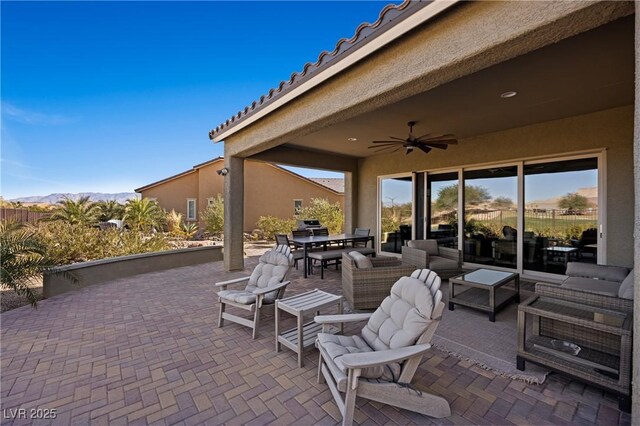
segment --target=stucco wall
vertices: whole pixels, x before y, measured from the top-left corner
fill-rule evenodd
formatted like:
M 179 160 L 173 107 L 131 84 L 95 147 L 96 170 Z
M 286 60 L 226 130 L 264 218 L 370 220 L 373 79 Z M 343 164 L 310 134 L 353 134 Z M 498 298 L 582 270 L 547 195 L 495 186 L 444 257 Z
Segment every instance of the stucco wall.
M 245 161 L 245 209 L 243 229 L 247 233 L 256 228 L 256 223 L 259 217 L 269 215 L 284 218 L 292 218 L 294 211 L 294 199 L 303 199 L 303 206 L 308 206 L 312 198 L 326 198 L 332 203 L 339 202 L 344 209 L 344 195 L 335 193 L 319 185 L 313 183 L 266 163 L 255 161 Z M 165 210 L 175 209 L 186 217 L 186 198 L 197 198 L 197 217 L 199 227 L 205 227 L 200 214 L 207 206 L 207 199 L 223 193 L 224 178 L 215 172 L 225 166 L 222 159 L 198 168 L 194 172 L 147 189 L 141 192 L 144 198 L 154 197 Z
M 627 106 L 590 114 L 523 127 L 461 140 L 457 146 L 450 147 L 447 151 L 434 150 L 427 155 L 416 152 L 407 156 L 400 152 L 393 155 L 379 155 L 361 160 L 359 165 L 358 216 L 358 226 L 376 229 L 377 193 L 377 177 L 381 175 L 512 160 L 537 156 L 556 155 L 591 149 L 606 148 L 607 251 L 607 260 L 609 264 L 629 266 L 633 265 L 633 222 L 634 218 L 633 203 L 634 195 L 633 172 L 633 106 Z
M 186 217 L 187 211 L 187 198 L 198 198 L 198 172 L 193 172 L 183 176 L 173 179 L 156 186 L 150 188 L 141 192 L 143 198 L 155 198 L 160 205 L 167 211 L 175 210 L 177 212 L 182 213 L 184 219 Z M 200 201 L 198 199 L 197 206 L 197 211 L 201 209 Z
M 339 195 L 320 186 L 273 167 L 265 163 L 245 161 L 245 205 L 244 226 L 245 230 L 253 230 L 260 215 L 270 215 L 285 218 L 292 218 L 294 213 L 294 199 L 303 199 L 303 207 L 308 206 L 312 198 L 326 198 L 332 203 L 339 202 L 343 208 L 344 195 Z

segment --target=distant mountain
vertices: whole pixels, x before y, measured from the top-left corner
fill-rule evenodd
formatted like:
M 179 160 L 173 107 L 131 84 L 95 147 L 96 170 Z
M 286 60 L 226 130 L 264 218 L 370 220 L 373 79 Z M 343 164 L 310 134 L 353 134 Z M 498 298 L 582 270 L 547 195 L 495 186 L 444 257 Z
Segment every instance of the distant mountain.
M 559 201 L 561 200 L 562 196 L 558 196 L 553 198 L 538 200 L 527 202 L 527 206 L 535 206 L 535 208 L 548 209 L 557 209 Z M 586 188 L 580 188 L 575 192 L 587 198 L 589 202 L 593 207 L 597 207 L 598 201 L 597 187 L 588 187 Z
M 120 193 L 104 193 L 85 192 L 76 194 L 66 193 L 55 193 L 44 196 L 34 196 L 15 198 L 8 201 L 13 201 L 27 203 L 50 204 L 56 204 L 57 202 L 68 198 L 73 200 L 77 200 L 82 197 L 88 196 L 90 200 L 95 202 L 100 201 L 105 201 L 114 200 L 120 203 L 124 203 L 130 199 L 139 197 L 139 194 L 126 192 Z

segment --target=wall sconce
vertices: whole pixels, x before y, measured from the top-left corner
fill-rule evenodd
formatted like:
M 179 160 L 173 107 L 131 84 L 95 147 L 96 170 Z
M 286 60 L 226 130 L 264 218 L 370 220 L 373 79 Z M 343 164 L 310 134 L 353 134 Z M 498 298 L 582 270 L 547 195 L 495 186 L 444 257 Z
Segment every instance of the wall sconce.
M 216 171 L 217 174 L 221 176 L 225 176 L 229 173 L 229 169 L 226 167 Z

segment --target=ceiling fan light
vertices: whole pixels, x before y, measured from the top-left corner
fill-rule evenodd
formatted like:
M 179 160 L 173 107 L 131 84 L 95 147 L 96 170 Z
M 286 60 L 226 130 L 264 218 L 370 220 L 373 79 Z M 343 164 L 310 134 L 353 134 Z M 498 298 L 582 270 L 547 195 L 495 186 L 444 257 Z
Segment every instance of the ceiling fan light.
M 500 94 L 501 99 L 502 98 L 510 98 L 514 97 L 519 93 L 516 91 L 507 91 Z
M 349 137 L 348 139 L 347 137 L 347 140 L 352 142 L 357 141 L 357 138 L 353 137 Z

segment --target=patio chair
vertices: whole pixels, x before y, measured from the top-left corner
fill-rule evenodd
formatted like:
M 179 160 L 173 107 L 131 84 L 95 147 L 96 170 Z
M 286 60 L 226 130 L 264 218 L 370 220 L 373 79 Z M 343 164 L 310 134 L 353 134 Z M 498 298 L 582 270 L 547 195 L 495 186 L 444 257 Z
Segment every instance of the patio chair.
M 369 258 L 354 250 L 348 253 L 342 252 L 342 291 L 343 295 L 352 308 L 357 310 L 376 309 L 388 294 L 393 285 L 400 277 L 410 275 L 417 267 L 404 263 L 396 257 L 386 256 L 378 256 L 374 258 Z
M 216 287 L 220 288 L 217 294 L 220 304 L 218 327 L 223 327 L 225 319 L 253 329 L 253 340 L 257 337 L 260 320 L 260 314 L 263 309 L 273 309 L 275 300 L 283 297 L 286 287 L 291 282 L 285 280 L 293 265 L 293 256 L 288 246 L 280 245 L 275 248 L 264 253 L 259 259 L 259 263 L 254 269 L 251 276 L 215 283 Z M 237 316 L 226 312 L 227 305 L 254 313 L 253 320 Z M 226 290 L 229 285 L 246 283 L 245 290 Z
M 424 354 L 431 348 L 430 342 L 440 321 L 444 305 L 440 288 L 441 281 L 436 273 L 427 269 L 413 271 L 410 277 L 402 277 L 393 286 L 389 295 L 373 314 L 358 314 L 315 316 L 315 322 L 323 325 L 323 333 L 318 334 L 316 345 L 320 352 L 318 371 L 318 383 L 326 381 L 343 417 L 342 425 L 350 425 L 353 421 L 356 397 L 364 398 L 438 418 L 451 416 L 450 406 L 444 398 L 413 387 L 411 382 Z M 332 324 L 358 321 L 369 320 L 359 335 L 348 336 L 325 333 L 326 328 Z
M 432 270 L 439 274 L 442 279 L 448 279 L 461 273 L 462 267 L 462 258 L 461 251 L 457 249 L 444 247 L 439 246 L 437 240 L 432 239 L 428 240 L 413 240 L 407 241 L 407 245 L 402 247 L 402 258 L 403 262 L 413 265 L 418 268 L 427 268 Z
M 303 251 L 295 248 L 295 245 L 290 242 L 286 234 L 275 234 L 276 244 L 281 245 L 288 246 L 291 250 L 293 256 L 295 268 L 298 269 L 298 261 L 303 259 L 304 255 Z

